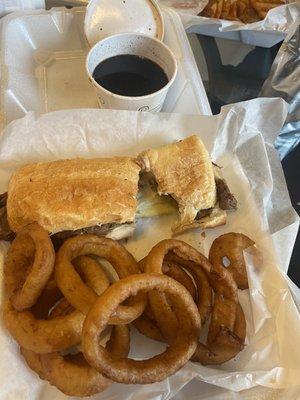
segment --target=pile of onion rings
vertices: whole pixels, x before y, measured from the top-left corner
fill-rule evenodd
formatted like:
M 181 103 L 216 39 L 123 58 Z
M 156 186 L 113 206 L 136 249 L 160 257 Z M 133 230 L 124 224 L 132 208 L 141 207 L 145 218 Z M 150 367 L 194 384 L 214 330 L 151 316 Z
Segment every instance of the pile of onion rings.
M 244 289 L 248 287 L 247 275 L 242 251 L 255 244 L 243 234 L 229 233 L 217 238 L 212 245 L 209 256 L 210 261 L 189 245 L 179 240 L 165 240 L 157 244 L 150 252 L 147 257 L 140 262 L 141 269 L 147 273 L 168 273 L 165 266 L 177 267 L 192 277 L 197 293 L 195 298 L 194 291 L 189 289 L 183 280 L 183 276 L 174 277 L 184 285 L 194 298 L 203 324 L 210 319 L 206 343 L 198 342 L 196 351 L 191 359 L 204 365 L 211 364 L 221 364 L 233 358 L 243 349 L 246 335 L 246 323 L 244 314 L 238 299 L 238 287 Z M 134 323 L 139 331 L 152 339 L 160 341 L 170 341 L 180 328 L 180 324 L 173 311 L 172 302 L 163 293 L 152 291 L 148 295 L 148 305 L 143 314 Z M 223 262 L 223 257 L 229 257 L 230 265 L 227 269 Z
M 178 240 L 165 240 L 157 244 L 144 259 L 139 262 L 119 243 L 110 239 L 93 235 L 79 235 L 66 240 L 56 254 L 48 233 L 36 223 L 27 226 L 18 233 L 9 250 L 5 261 L 4 275 L 7 298 L 4 305 L 4 321 L 7 328 L 20 347 L 20 352 L 28 365 L 41 379 L 46 380 L 67 395 L 83 397 L 102 392 L 114 382 L 130 384 L 147 384 L 160 381 L 175 373 L 190 360 L 204 364 L 221 364 L 235 357 L 244 348 L 246 333 L 246 323 L 243 310 L 238 300 L 238 289 L 248 288 L 248 283 L 243 251 L 255 243 L 242 234 L 230 233 L 217 238 L 211 247 L 208 259 L 188 244 Z M 130 323 L 148 338 L 167 343 L 166 351 L 146 360 L 127 359 L 130 349 Z M 119 279 L 112 283 L 107 270 L 99 258 L 108 261 Z M 207 339 L 204 344 L 199 341 L 200 326 L 209 323 Z M 223 258 L 229 259 L 230 265 L 226 269 Z M 105 342 L 108 327 L 111 332 L 109 340 Z

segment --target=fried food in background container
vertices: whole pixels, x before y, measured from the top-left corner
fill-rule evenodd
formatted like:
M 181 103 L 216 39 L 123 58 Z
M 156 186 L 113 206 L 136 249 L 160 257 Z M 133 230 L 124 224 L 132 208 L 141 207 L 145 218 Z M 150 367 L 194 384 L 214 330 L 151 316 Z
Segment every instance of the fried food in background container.
M 173 8 L 179 13 L 184 26 L 188 33 L 193 33 L 237 41 L 249 45 L 269 48 L 284 40 L 293 24 L 297 24 L 300 11 L 300 3 L 296 0 L 197 0 L 190 2 L 188 7 L 183 6 L 186 3 L 179 0 L 160 0 L 161 3 Z
M 240 21 L 244 23 L 253 23 L 265 18 L 269 10 L 270 10 L 278 6 L 286 4 L 284 0 L 269 0 L 265 1 L 255 0 L 209 0 L 209 2 L 207 5 L 199 15 L 211 18 L 223 19 Z

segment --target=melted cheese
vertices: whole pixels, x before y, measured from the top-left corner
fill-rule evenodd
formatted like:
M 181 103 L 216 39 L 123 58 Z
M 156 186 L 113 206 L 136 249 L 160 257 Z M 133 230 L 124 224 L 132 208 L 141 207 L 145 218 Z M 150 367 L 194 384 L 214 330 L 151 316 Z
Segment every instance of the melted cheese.
M 143 182 L 140 189 L 138 197 L 138 204 L 136 216 L 138 218 L 142 218 L 153 217 L 167 214 L 178 213 L 178 207 L 176 201 L 169 196 L 159 195 L 155 189 L 147 182 Z

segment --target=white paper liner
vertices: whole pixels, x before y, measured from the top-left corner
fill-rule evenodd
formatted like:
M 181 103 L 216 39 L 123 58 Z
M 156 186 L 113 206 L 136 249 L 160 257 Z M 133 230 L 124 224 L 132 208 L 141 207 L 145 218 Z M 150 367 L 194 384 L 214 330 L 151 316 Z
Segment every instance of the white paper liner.
M 247 254 L 247 268 L 251 290 L 238 293 L 247 321 L 247 346 L 235 359 L 221 366 L 205 367 L 195 363 L 189 363 L 175 375 L 162 382 L 151 385 L 125 385 L 115 384 L 102 394 L 92 397 L 96 399 L 156 399 L 170 399 L 195 378 L 199 393 L 210 386 L 211 392 L 204 399 L 212 399 L 217 390 L 228 390 L 240 392 L 261 386 L 274 390 L 296 390 L 300 374 L 300 317 L 293 299 L 300 299 L 300 291 L 291 284 L 293 295 L 289 288 L 289 281 L 279 268 L 279 261 L 284 259 L 283 269 L 288 263 L 298 226 L 298 218 L 291 206 L 279 160 L 272 145 L 285 119 L 287 112 L 286 103 L 279 99 L 258 99 L 222 108 L 220 116 L 187 116 L 176 114 L 157 114 L 107 110 L 75 110 L 59 111 L 40 116 L 30 112 L 25 117 L 10 124 L 0 137 L 0 192 L 7 190 L 8 179 L 15 169 L 29 162 L 72 157 L 96 157 L 122 155 L 134 155 L 146 148 L 157 146 L 198 133 L 211 153 L 213 160 L 223 167 L 223 173 L 239 202 L 239 211 L 229 214 L 226 226 L 206 231 L 206 237 L 201 237 L 199 229 L 179 236 L 206 254 L 212 241 L 221 234 L 232 231 L 242 232 L 254 239 L 263 255 L 263 264 L 257 265 Z M 1 384 L 0 399 L 56 400 L 67 398 L 54 388 L 42 381 L 28 369 L 18 353 L 17 346 L 0 322 L 0 370 Z M 128 241 L 127 248 L 139 259 L 145 255 L 153 245 L 163 238 L 170 237 L 170 227 L 174 217 L 147 219 L 139 223 L 134 237 Z M 131 354 L 140 358 L 160 349 L 162 345 L 135 333 Z M 275 248 L 280 241 L 281 259 L 276 258 L 269 227 L 275 239 Z M 2 241 L 0 249 L 0 263 L 1 267 L 7 246 Z

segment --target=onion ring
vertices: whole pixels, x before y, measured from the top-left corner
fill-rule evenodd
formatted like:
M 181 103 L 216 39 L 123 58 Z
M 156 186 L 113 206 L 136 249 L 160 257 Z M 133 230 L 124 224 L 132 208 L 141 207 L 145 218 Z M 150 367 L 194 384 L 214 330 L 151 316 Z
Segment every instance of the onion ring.
M 146 258 L 145 264 L 146 272 L 162 271 L 159 262 L 165 258 L 173 260 L 193 274 L 194 279 L 204 297 L 197 303 L 199 311 L 203 313 L 202 320 L 206 319 L 210 313 L 211 309 L 212 294 L 208 284 L 215 291 L 214 302 L 207 340 L 207 346 L 198 343 L 198 352 L 202 351 L 210 352 L 214 349 L 222 349 L 222 355 L 227 348 L 235 347 L 235 352 L 230 353 L 235 355 L 241 348 L 240 340 L 233 340 L 238 301 L 236 284 L 231 274 L 224 268 L 216 264 L 211 265 L 208 260 L 194 249 L 191 255 L 187 253 L 190 246 L 183 246 L 181 241 L 176 245 L 177 240 L 165 240 L 154 247 Z M 151 292 L 148 296 L 151 309 L 158 328 L 162 335 L 170 340 L 178 330 L 179 326 L 172 321 L 174 314 L 171 309 L 167 310 L 165 306 L 165 300 L 160 293 Z M 160 316 L 160 309 L 164 309 L 163 319 Z M 200 260 L 201 264 L 198 263 L 193 260 Z M 147 258 L 151 256 L 150 262 Z M 201 278 L 205 279 L 201 282 Z M 155 258 L 157 262 L 155 265 Z
M 147 305 L 143 314 L 133 322 L 133 324 L 139 332 L 153 340 L 164 342 L 165 340 L 156 323 L 152 313 L 151 308 Z M 185 287 L 190 293 L 195 301 L 197 295 L 195 286 L 192 280 L 188 274 L 182 269 L 177 265 L 172 262 L 164 262 L 163 266 L 163 270 L 164 274 L 175 280 Z M 169 299 L 166 300 L 169 302 Z
M 209 359 L 211 363 L 218 363 L 226 361 L 233 357 L 242 349 L 241 342 L 234 333 L 236 317 L 238 308 L 238 303 L 237 286 L 231 274 L 224 268 L 213 263 L 210 273 L 207 275 L 210 285 L 214 291 L 214 301 L 207 339 L 207 346 L 199 343 L 196 352 L 197 356 L 194 356 L 193 359 L 205 364 Z M 213 355 L 216 349 L 219 350 L 214 360 L 211 355 L 214 349 Z M 186 265 L 185 260 L 184 260 L 182 265 Z M 209 354 L 211 358 L 207 358 Z
M 40 379 L 45 380 L 46 378 L 43 366 L 41 360 L 41 355 L 30 350 L 28 350 L 22 347 L 20 347 L 20 352 L 27 364 L 30 368 L 32 370 L 38 375 Z
M 171 341 L 177 333 L 179 328 L 179 322 L 177 316 L 173 310 L 171 303 L 167 298 L 166 294 L 156 290 L 148 294 L 150 314 L 158 327 L 163 336 L 167 341 Z
M 10 299 L 12 297 L 22 281 L 24 281 L 26 277 L 26 270 L 33 265 L 35 248 L 33 240 L 29 237 L 24 237 L 17 236 L 13 241 L 7 253 L 4 264 L 5 289 L 8 296 Z
M 197 308 L 191 296 L 183 286 L 167 276 L 156 274 L 136 274 L 116 282 L 107 289 L 104 295 L 100 296 L 85 318 L 82 334 L 82 345 L 84 355 L 88 362 L 100 372 L 114 381 L 122 383 L 151 383 L 163 380 L 183 366 L 190 359 L 196 348 L 201 323 Z M 157 289 L 165 292 L 171 298 L 173 306 L 180 318 L 180 331 L 165 352 L 147 360 L 134 360 L 126 358 L 115 358 L 105 349 L 99 345 L 99 337 L 109 322 L 111 316 L 122 302 L 127 299 L 130 295 L 134 295 L 140 291 L 149 291 Z
M 109 387 L 112 383 L 112 381 L 105 377 L 96 370 L 88 365 L 81 353 L 74 355 L 66 356 L 62 356 L 58 353 L 51 353 L 40 356 L 45 373 L 46 377 L 50 384 L 58 388 L 60 391 L 69 396 L 84 397 L 93 395 L 103 391 Z
M 213 349 L 210 348 L 199 342 L 195 352 L 191 360 L 197 362 L 201 363 L 203 365 L 216 365 L 221 364 L 230 360 L 236 356 L 243 348 L 246 334 L 246 323 L 244 313 L 239 303 L 236 312 L 236 319 L 234 327 L 233 332 L 230 331 L 224 328 L 220 330 L 217 340 L 218 344 L 213 346 Z
M 219 333 L 225 329 L 229 332 L 233 331 L 236 318 L 236 314 L 237 304 L 231 299 L 227 299 L 223 296 L 215 292 L 214 298 L 213 311 L 211 317 L 207 339 L 207 345 L 210 346 L 214 344 L 217 340 Z
M 101 263 L 88 256 L 81 256 L 72 261 L 73 262 L 77 271 L 86 284 L 90 288 L 95 292 L 96 296 L 100 295 L 109 287 L 110 283 L 108 278 L 105 272 L 105 270 Z
M 150 307 L 147 305 L 143 314 L 132 323 L 137 328 L 139 332 L 153 340 L 164 342 L 165 340 L 157 325 L 154 317 Z M 174 279 L 178 282 L 182 284 L 190 293 L 194 300 L 196 299 L 197 295 L 195 286 L 190 276 L 181 268 L 176 264 L 171 261 L 164 261 L 162 270 L 164 274 Z M 138 263 L 142 272 L 144 270 L 145 262 L 146 258 L 145 258 Z
M 185 287 L 189 292 L 195 301 L 196 295 L 196 289 L 194 284 L 190 276 L 181 268 L 173 262 L 169 261 L 163 263 L 162 272 L 163 270 L 164 274 L 174 279 Z M 162 314 L 166 309 L 166 312 L 171 311 L 171 305 L 166 295 L 160 294 L 160 298 L 163 304 L 159 304 Z M 152 311 L 151 306 L 147 305 L 143 314 L 148 317 L 146 322 L 143 326 L 149 325 L 151 319 L 155 324 L 155 318 Z M 177 319 L 178 318 L 174 319 L 174 323 L 177 324 Z M 152 331 L 156 330 L 153 326 Z
M 41 358 L 42 364 L 48 381 L 55 386 L 61 391 L 67 395 L 80 397 L 89 396 L 103 391 L 111 385 L 112 381 L 104 376 L 88 364 L 81 353 L 74 355 L 62 357 L 59 352 L 42 355 Z M 122 358 L 128 356 L 130 345 L 130 339 L 129 330 L 126 325 L 113 326 L 112 333 L 106 347 L 114 356 Z
M 188 270 L 188 271 L 192 276 L 196 285 L 197 289 L 197 298 L 196 303 L 201 317 L 201 321 L 202 325 L 204 324 L 211 314 L 212 310 L 212 303 L 213 301 L 212 296 L 212 292 L 208 278 L 206 273 L 193 262 L 191 261 L 187 261 L 182 259 L 172 252 L 171 252 L 166 255 L 165 259 L 173 262 Z
M 55 307 L 50 310 L 48 317 L 49 320 L 59 317 L 62 317 L 70 314 L 74 311 L 74 307 L 64 298 L 62 298 L 56 303 Z
M 138 331 L 145 336 L 153 340 L 161 342 L 164 342 L 165 340 L 157 325 L 155 321 L 149 318 L 147 314 L 144 313 L 134 321 L 133 320 L 133 324 Z
M 166 274 L 185 286 L 188 291 L 189 291 L 196 302 L 201 318 L 202 325 L 204 324 L 211 313 L 212 307 L 212 291 L 205 273 L 194 263 L 190 261 L 186 261 L 181 259 L 173 253 L 171 252 L 166 255 L 163 265 L 162 271 Z M 134 326 L 138 329 L 139 332 L 153 340 L 164 342 L 165 338 L 158 327 L 150 307 L 147 306 L 142 316 L 133 322 Z M 190 283 L 183 275 L 178 274 L 178 270 L 184 272 L 183 268 L 180 268 L 179 264 L 183 265 L 190 273 L 193 277 L 197 287 L 197 293 L 195 293 L 195 287 L 193 282 L 191 281 L 192 287 Z M 145 259 L 143 259 L 141 267 L 142 271 L 145 264 Z M 185 273 L 186 276 L 191 280 L 191 278 Z M 166 320 L 163 324 L 167 324 Z
M 165 256 L 171 251 L 175 252 L 176 254 L 180 254 L 180 257 L 187 261 L 193 261 L 200 265 L 207 274 L 211 269 L 211 265 L 208 260 L 204 256 L 191 246 L 182 241 L 171 239 L 166 239 L 155 245 L 148 255 L 145 261 L 145 271 L 148 273 L 163 273 L 162 268 Z M 149 304 L 155 320 L 160 331 L 167 340 L 172 340 L 178 329 L 178 321 L 173 311 L 164 294 L 157 291 L 152 291 L 148 296 Z
M 15 340 L 23 347 L 38 353 L 48 353 L 65 349 L 80 343 L 82 327 L 84 319 L 84 315 L 76 310 L 68 315 L 54 318 L 50 320 L 46 319 L 37 319 L 32 311 L 28 310 L 20 312 L 14 309 L 9 299 L 4 304 L 3 316 L 6 327 Z
M 244 313 L 240 303 L 238 303 L 236 314 L 236 318 L 234 328 L 234 332 L 239 339 L 242 345 L 244 345 L 245 340 L 246 336 L 246 321 Z
M 182 284 L 190 293 L 194 300 L 196 299 L 197 295 L 195 286 L 193 281 L 191 277 L 181 268 L 176 264 L 176 260 L 174 263 L 171 258 L 170 260 L 167 256 L 163 262 L 162 271 L 163 273 L 168 276 L 174 279 L 178 282 Z M 148 257 L 146 257 L 139 261 L 139 267 L 142 272 L 145 272 L 145 268 L 146 258 Z
M 164 259 L 168 252 L 173 251 L 181 259 L 188 261 L 192 261 L 198 265 L 207 273 L 209 273 L 211 269 L 211 265 L 207 258 L 200 253 L 194 248 L 186 243 L 182 241 L 173 239 L 165 239 L 154 246 L 146 258 L 145 263 L 145 272 L 162 273 L 162 267 Z
M 103 293 L 110 284 L 108 279 L 105 273 L 100 266 L 98 262 L 91 258 L 86 256 L 81 256 L 74 260 L 77 270 L 80 274 L 84 280 L 86 284 L 90 287 L 99 295 Z M 60 293 L 60 297 L 57 298 L 57 303 L 54 308 L 50 312 L 49 319 L 53 319 L 55 317 L 59 317 L 67 315 L 74 311 L 74 308 L 63 296 L 57 287 L 56 283 L 57 282 L 53 281 L 52 285 L 55 284 L 55 289 Z M 49 292 L 50 288 L 47 288 Z M 43 308 L 47 308 L 44 305 Z M 49 309 L 52 307 L 48 307 L 48 311 Z M 46 298 L 46 291 L 45 296 Z
M 215 239 L 210 249 L 209 256 L 209 260 L 213 265 L 217 265 L 221 267 L 225 267 L 223 260 L 225 256 L 230 260 L 230 265 L 226 269 L 232 274 L 235 281 L 239 289 L 246 289 L 249 287 L 243 251 L 249 247 L 250 247 L 256 244 L 251 239 L 244 235 L 240 233 L 227 233 Z
M 20 351 L 30 368 L 38 374 L 41 379 L 48 380 L 50 384 L 55 386 L 66 395 L 79 397 L 90 396 L 103 391 L 111 385 L 112 381 L 105 377 L 88 364 L 81 353 L 71 355 L 63 356 L 58 352 L 47 354 L 38 354 L 20 347 Z M 114 326 L 110 338 L 105 347 L 116 357 L 127 357 L 130 346 L 130 341 L 129 330 L 126 325 Z M 56 316 L 64 316 L 68 311 L 66 307 L 69 305 L 64 298 L 53 310 L 49 317 L 53 318 L 55 314 Z
M 148 304 L 145 309 L 144 313 L 138 320 L 134 321 L 134 324 L 139 331 L 154 340 L 160 340 L 163 336 L 167 339 L 173 337 L 176 327 L 177 329 L 178 323 L 177 318 L 173 311 L 169 300 L 164 293 L 159 293 L 155 300 L 155 307 L 160 309 L 160 318 L 166 322 L 161 324 L 162 330 L 158 328 L 152 311 L 152 307 Z M 173 263 L 171 262 L 164 262 L 162 268 L 163 272 L 183 285 L 190 293 L 194 300 L 195 296 L 195 287 L 193 282 L 189 275 L 182 269 Z M 145 266 L 146 258 L 145 258 L 139 262 L 140 269 L 143 271 Z
M 38 319 L 47 319 L 49 314 L 49 310 L 60 300 L 64 297 L 61 292 L 58 288 L 53 278 L 47 284 L 39 298 L 37 299 L 36 303 L 30 310 L 34 316 Z
M 178 282 L 184 286 L 189 292 L 194 300 L 196 300 L 197 296 L 196 288 L 194 283 L 191 277 L 187 274 L 185 270 L 181 268 L 175 263 L 174 262 L 165 260 L 163 264 L 162 272 L 166 275 L 170 277 Z
M 57 254 L 55 266 L 55 279 L 60 289 L 69 302 L 78 310 L 86 314 L 98 298 L 94 291 L 85 284 L 71 263 L 73 259 L 81 255 L 96 255 L 104 258 L 111 263 L 120 278 L 135 274 L 140 272 L 138 265 L 132 255 L 121 245 L 115 241 L 104 237 L 98 237 L 94 235 L 81 235 L 69 239 L 61 246 Z M 123 324 L 128 324 L 142 314 L 146 305 L 146 297 L 143 293 L 139 293 L 136 298 L 131 299 L 129 304 L 119 306 L 114 315 L 112 315 L 109 323 L 114 325 Z
M 243 348 L 246 335 L 246 323 L 243 311 L 239 303 L 238 302 L 236 313 L 236 315 L 233 333 L 225 329 L 221 329 L 218 336 L 218 341 L 217 345 L 212 344 L 212 348 L 209 347 L 199 342 L 195 352 L 190 361 L 198 362 L 204 365 L 219 365 L 235 357 Z M 157 341 L 164 342 L 165 340 L 163 336 L 160 332 L 154 321 L 150 320 L 148 317 L 143 315 L 136 320 L 134 324 L 141 333 L 150 338 Z
M 43 290 L 49 279 L 54 269 L 55 253 L 52 243 L 46 230 L 36 223 L 33 223 L 26 226 L 18 233 L 9 250 L 4 268 L 4 272 L 6 276 L 6 288 L 12 304 L 17 311 L 22 311 L 33 306 Z

